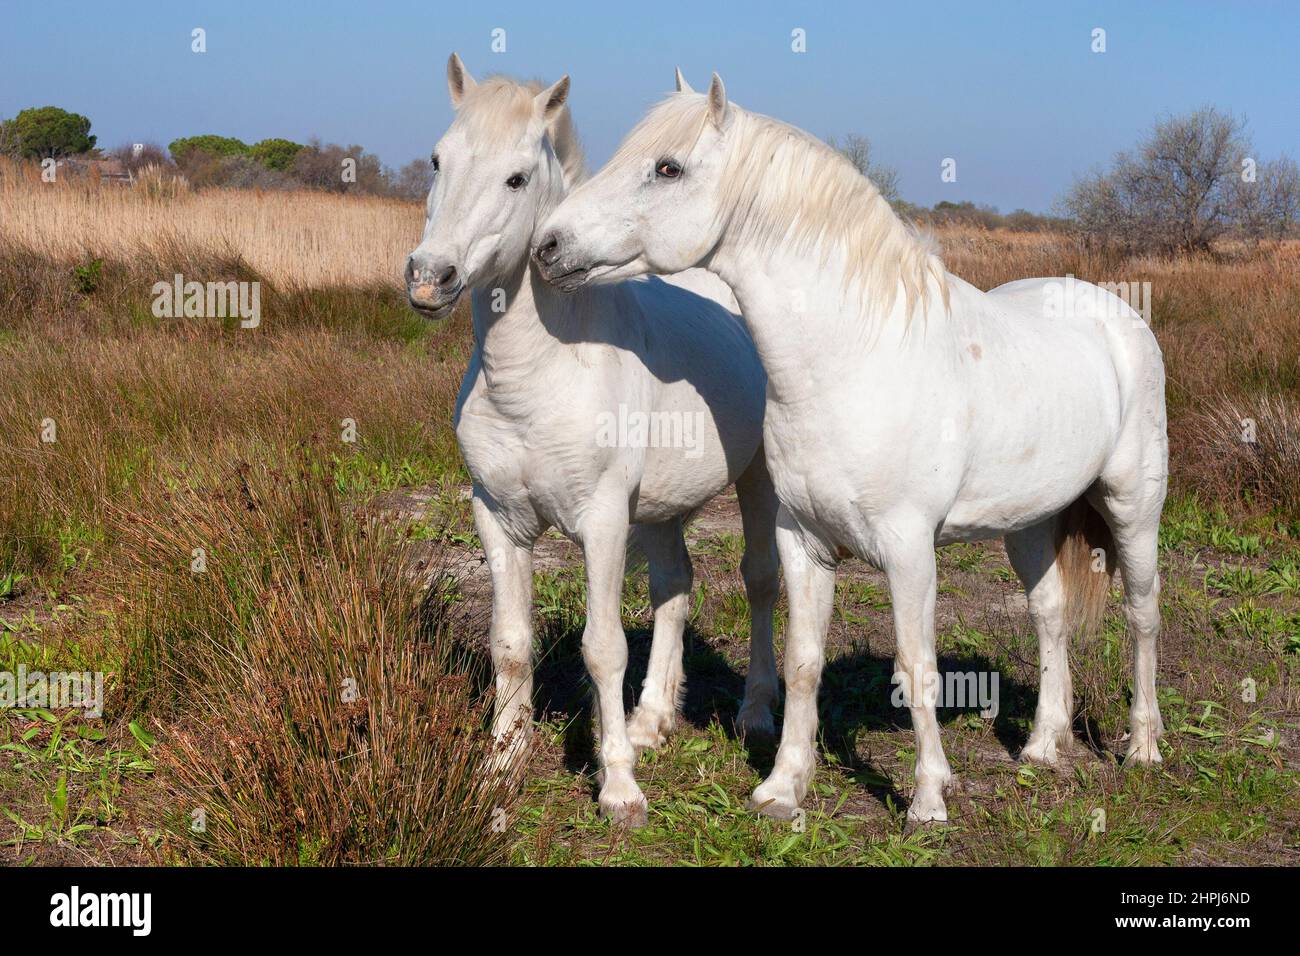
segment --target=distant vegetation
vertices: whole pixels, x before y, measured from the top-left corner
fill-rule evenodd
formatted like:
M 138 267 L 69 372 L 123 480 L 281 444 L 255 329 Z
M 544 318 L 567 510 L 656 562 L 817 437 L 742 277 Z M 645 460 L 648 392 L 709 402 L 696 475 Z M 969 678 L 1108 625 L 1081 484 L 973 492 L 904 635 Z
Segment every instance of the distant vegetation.
M 899 195 L 897 170 L 873 160 L 870 140 L 855 134 L 825 139 L 876 185 L 882 196 L 904 217 L 933 225 L 970 225 L 987 229 L 1004 228 L 1016 231 L 1069 230 L 1093 243 L 1131 252 L 1206 252 L 1217 239 L 1243 240 L 1254 243 L 1300 235 L 1300 169 L 1291 157 L 1260 161 L 1245 130 L 1245 121 L 1206 107 L 1185 115 L 1164 119 L 1132 150 L 1119 153 L 1108 170 L 1097 170 L 1075 182 L 1059 204 L 1058 215 L 1041 215 L 1022 209 L 1003 215 L 993 206 L 943 200 L 929 209 L 906 201 Z
M 872 156 L 872 147 L 868 138 L 855 134 L 849 134 L 841 140 L 833 136 L 826 137 L 825 142 L 843 155 L 865 176 L 870 179 L 880 193 L 902 217 L 928 225 L 963 225 L 989 229 L 1002 228 L 1017 231 L 1039 231 L 1064 229 L 1070 225 L 1066 219 L 1019 210 L 1003 215 L 994 205 L 978 205 L 969 201 L 954 202 L 943 200 L 929 208 L 909 202 L 901 197 L 898 188 L 899 173 L 895 168 L 876 162 Z
M 1207 107 L 1186 115 L 1160 120 L 1134 150 L 1118 153 L 1109 170 L 1095 172 L 1077 181 L 1063 200 L 1063 207 L 1080 232 L 1098 242 L 1132 251 L 1205 252 L 1216 239 L 1277 240 L 1295 235 L 1300 224 L 1300 170 L 1292 158 L 1258 161 L 1242 120 Z
M 305 145 L 281 138 L 268 138 L 250 145 L 236 138 L 213 135 L 200 135 L 173 140 L 168 147 L 171 165 L 195 187 L 226 186 L 240 188 L 280 189 L 307 188 L 339 193 L 355 193 L 415 200 L 423 198 L 432 180 L 428 161 L 414 161 L 396 172 L 384 166 L 378 157 L 360 145 L 323 144 L 314 139 Z
M 24 109 L 12 119 L 0 122 L 0 153 L 31 159 L 55 158 L 70 155 L 87 153 L 94 148 L 97 138 L 89 133 L 91 122 L 87 117 L 52 106 Z
M 870 140 L 857 134 L 825 139 L 870 180 L 900 215 L 929 226 L 955 225 L 1029 232 L 1070 231 L 1092 244 L 1137 253 L 1206 252 L 1215 240 L 1275 241 L 1300 234 L 1300 170 L 1293 158 L 1257 159 L 1244 121 L 1209 107 L 1160 121 L 1132 151 L 1119 152 L 1108 169 L 1098 169 L 1074 182 L 1052 216 L 1019 209 L 1003 214 L 994 206 L 965 201 L 942 201 L 927 209 L 900 196 L 898 170 L 875 160 Z M 230 187 L 269 190 L 308 189 L 419 201 L 433 181 L 430 163 L 419 158 L 394 171 L 363 146 L 269 138 L 250 144 L 230 135 L 202 134 L 175 139 L 165 148 L 155 144 L 122 145 L 107 152 L 134 175 L 149 167 L 153 181 L 179 180 L 182 188 Z M 0 154 L 31 160 L 81 155 L 101 157 L 87 117 L 52 106 L 28 109 L 0 124 Z
M 338 193 L 352 193 L 417 201 L 425 197 L 433 176 L 427 159 L 414 160 L 397 171 L 385 166 L 377 156 L 358 144 L 326 144 L 314 139 L 304 145 L 284 138 L 269 138 L 250 144 L 230 135 L 202 134 L 174 139 L 166 148 L 154 143 L 124 144 L 107 151 L 96 148 L 97 137 L 90 134 L 91 119 L 53 106 L 25 109 L 11 119 L 0 121 L 0 156 L 31 160 L 80 156 L 90 159 L 114 158 L 134 175 L 150 167 L 154 180 L 183 180 L 180 186 L 273 189 L 314 189 Z

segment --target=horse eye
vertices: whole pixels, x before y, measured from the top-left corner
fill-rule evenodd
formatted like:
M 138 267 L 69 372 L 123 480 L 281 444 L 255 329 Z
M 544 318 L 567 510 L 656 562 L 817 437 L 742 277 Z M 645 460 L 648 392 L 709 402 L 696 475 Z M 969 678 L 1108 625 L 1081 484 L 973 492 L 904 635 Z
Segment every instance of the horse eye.
M 679 177 L 682 171 L 681 166 L 674 161 L 670 160 L 665 160 L 660 163 L 656 169 L 657 176 L 669 179 L 674 179 Z
M 521 174 L 515 174 L 506 181 L 506 185 L 512 190 L 516 191 L 523 187 L 528 182 L 525 176 Z
M 430 162 L 435 173 L 440 170 L 440 166 L 439 159 L 436 153 L 431 155 Z

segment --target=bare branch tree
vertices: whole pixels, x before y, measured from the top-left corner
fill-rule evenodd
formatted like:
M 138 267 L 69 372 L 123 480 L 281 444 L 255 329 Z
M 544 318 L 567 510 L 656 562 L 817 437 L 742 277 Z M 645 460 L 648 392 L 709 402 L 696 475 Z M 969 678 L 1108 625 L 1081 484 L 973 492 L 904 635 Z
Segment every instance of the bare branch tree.
M 1135 151 L 1118 153 L 1109 172 L 1095 172 L 1077 180 L 1062 202 L 1082 232 L 1129 248 L 1190 251 L 1207 250 L 1214 240 L 1229 235 L 1281 235 L 1294 228 L 1297 217 L 1295 194 L 1300 191 L 1291 161 L 1259 165 L 1252 180 L 1245 171 L 1254 163 L 1244 121 L 1207 106 L 1186 115 L 1160 121 Z
M 848 134 L 842 144 L 833 136 L 826 137 L 825 142 L 844 156 L 858 171 L 872 182 L 883 197 L 892 204 L 898 203 L 900 197 L 898 191 L 898 171 L 892 167 L 873 163 L 871 156 L 871 143 L 867 138 L 854 134 Z

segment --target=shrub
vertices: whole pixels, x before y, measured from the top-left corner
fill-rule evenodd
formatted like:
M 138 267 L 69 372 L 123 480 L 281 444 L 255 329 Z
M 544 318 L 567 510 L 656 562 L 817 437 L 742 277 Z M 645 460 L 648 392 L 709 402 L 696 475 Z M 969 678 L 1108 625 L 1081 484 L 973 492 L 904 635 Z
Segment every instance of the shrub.
M 291 170 L 294 177 L 305 186 L 331 192 L 359 192 L 374 195 L 387 195 L 390 189 L 386 172 L 378 157 L 358 145 L 344 146 L 313 141 L 296 155 Z M 345 180 L 344 171 L 350 168 L 354 175 Z
M 147 168 L 154 167 L 164 171 L 174 171 L 176 167 L 166 149 L 155 143 L 143 143 L 138 153 L 135 149 L 134 144 L 126 143 L 112 149 L 108 155 L 121 163 L 124 168 L 134 175 Z

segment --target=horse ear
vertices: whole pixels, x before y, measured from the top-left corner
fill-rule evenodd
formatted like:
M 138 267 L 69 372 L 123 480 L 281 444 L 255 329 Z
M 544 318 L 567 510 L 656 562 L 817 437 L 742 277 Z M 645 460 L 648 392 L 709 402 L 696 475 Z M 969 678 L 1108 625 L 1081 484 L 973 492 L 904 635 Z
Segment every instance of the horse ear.
M 675 80 L 677 92 L 691 93 L 695 92 L 686 80 L 681 72 L 680 68 L 675 68 Z
M 558 81 L 538 94 L 533 101 L 536 114 L 544 124 L 549 125 L 559 113 L 567 100 L 570 87 L 570 77 L 566 74 Z
M 714 71 L 708 93 L 708 102 L 710 118 L 717 128 L 722 129 L 728 115 L 728 102 L 725 87 L 719 75 Z
M 477 83 L 467 70 L 458 54 L 453 52 L 448 60 L 447 69 L 447 75 L 450 98 L 454 109 L 458 109 L 465 96 L 476 87 Z

